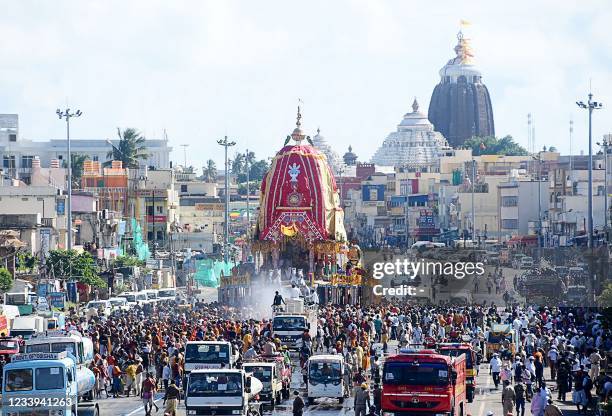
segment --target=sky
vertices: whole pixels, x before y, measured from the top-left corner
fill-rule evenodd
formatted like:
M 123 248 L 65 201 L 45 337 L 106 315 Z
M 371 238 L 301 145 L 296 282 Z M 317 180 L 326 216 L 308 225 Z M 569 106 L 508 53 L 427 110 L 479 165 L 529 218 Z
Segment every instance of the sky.
M 183 165 L 183 144 L 187 144 L 187 164 L 200 168 L 211 157 L 221 167 L 222 149 L 215 141 L 226 135 L 238 143 L 229 153 L 251 149 L 261 158 L 272 156 L 295 126 L 297 99 L 303 100 L 302 129 L 314 136 L 317 127 L 340 155 L 351 145 L 361 161 L 368 161 L 387 135 L 394 130 L 416 97 L 425 112 L 441 67 L 452 57 L 461 18 L 472 23 L 465 31 L 472 40 L 476 61 L 491 95 L 497 136 L 512 135 L 520 144 L 527 145 L 527 113 L 533 113 L 537 148 L 554 145 L 564 154 L 570 153 L 569 120 L 574 119 L 573 155 L 588 149 L 587 112 L 576 107 L 575 100 L 586 100 L 590 84 L 596 100 L 605 104 L 593 117 L 593 143 L 612 130 L 612 37 L 609 30 L 612 8 L 607 0 L 573 1 L 470 1 L 348 0 L 296 2 L 290 1 L 157 1 L 43 1 L 3 1 L 0 17 L 0 82 L 2 86 L 0 113 L 19 113 L 21 137 L 37 140 L 64 137 L 65 124 L 55 117 L 56 107 L 80 109 L 84 115 L 70 124 L 72 137 L 92 139 L 115 138 L 116 128 L 137 127 L 149 139 L 163 138 L 164 128 L 174 149 L 172 159 Z

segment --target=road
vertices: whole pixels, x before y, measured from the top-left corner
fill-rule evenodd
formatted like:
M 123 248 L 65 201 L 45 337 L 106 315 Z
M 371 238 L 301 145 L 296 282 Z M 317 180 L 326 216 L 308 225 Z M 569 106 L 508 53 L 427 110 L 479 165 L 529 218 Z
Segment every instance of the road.
M 484 363 L 481 367 L 477 380 L 477 394 L 474 402 L 468 404 L 468 414 L 472 416 L 486 416 L 490 410 L 496 416 L 502 416 L 501 390 L 495 390 L 488 369 L 488 364 Z M 139 416 L 145 414 L 140 399 L 132 398 L 104 399 L 100 400 L 101 410 L 101 416 Z M 339 405 L 337 400 L 329 400 L 317 401 L 314 405 L 307 407 L 304 414 L 314 416 L 347 415 L 354 415 L 352 408 L 352 399 L 347 399 L 343 405 Z M 265 411 L 264 416 L 280 416 L 291 415 L 291 399 L 284 402 L 276 408 L 273 412 Z M 570 402 L 559 405 L 566 416 L 578 415 L 575 408 Z M 160 411 L 152 414 L 163 415 L 162 394 L 157 396 L 156 402 L 160 407 Z M 300 379 L 298 374 L 294 374 L 292 389 L 299 388 Z M 185 408 L 181 402 L 178 415 L 186 416 Z M 527 403 L 526 415 L 531 415 L 529 408 L 530 403 Z M 548 382 L 549 386 L 553 386 L 553 382 Z M 306 393 L 304 389 L 300 389 L 302 393 Z M 547 370 L 545 375 L 549 375 Z

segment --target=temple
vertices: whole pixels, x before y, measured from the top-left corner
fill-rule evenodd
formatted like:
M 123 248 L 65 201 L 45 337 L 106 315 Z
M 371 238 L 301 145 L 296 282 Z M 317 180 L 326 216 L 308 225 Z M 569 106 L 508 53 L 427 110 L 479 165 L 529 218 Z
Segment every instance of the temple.
M 326 156 L 326 160 L 334 175 L 338 174 L 339 171 L 342 165 L 342 162 L 339 156 L 328 143 L 324 136 L 321 134 L 320 129 L 317 129 L 317 134 L 312 138 L 313 146 L 320 151 Z
M 449 146 L 441 133 L 434 131 L 434 127 L 429 121 L 426 115 L 419 111 L 419 106 L 415 97 L 412 107 L 412 112 L 406 113 L 395 131 L 389 134 L 372 158 L 372 162 L 380 166 L 407 167 L 422 170 L 427 170 L 437 165 L 441 152 Z
M 482 74 L 474 64 L 474 54 L 469 40 L 460 31 L 458 35 L 458 42 L 454 49 L 457 56 L 450 60 L 440 71 L 440 82 L 434 89 L 429 106 L 428 116 L 436 131 L 442 133 L 452 147 L 457 148 L 462 147 L 465 141 L 474 136 L 495 136 L 493 112 L 490 96 L 487 88 L 482 82 Z

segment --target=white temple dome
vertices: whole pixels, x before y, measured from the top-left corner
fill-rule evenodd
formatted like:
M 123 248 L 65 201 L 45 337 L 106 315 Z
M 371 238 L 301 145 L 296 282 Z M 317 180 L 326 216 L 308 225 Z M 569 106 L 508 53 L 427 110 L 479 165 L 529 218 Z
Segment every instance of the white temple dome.
M 426 115 L 419 111 L 419 106 L 415 97 L 412 107 L 414 112 L 405 114 L 396 131 L 389 134 L 372 158 L 372 162 L 380 166 L 387 166 L 421 168 L 429 168 L 437 166 L 442 151 L 448 148 L 448 143 L 441 133 L 434 131 L 434 127 L 428 119 Z
M 317 134 L 312 138 L 313 146 L 322 152 L 327 158 L 327 162 L 331 168 L 334 174 L 338 174 L 340 168 L 342 164 L 342 162 L 339 156 L 327 142 L 324 136 L 320 134 L 320 129 L 317 129 Z

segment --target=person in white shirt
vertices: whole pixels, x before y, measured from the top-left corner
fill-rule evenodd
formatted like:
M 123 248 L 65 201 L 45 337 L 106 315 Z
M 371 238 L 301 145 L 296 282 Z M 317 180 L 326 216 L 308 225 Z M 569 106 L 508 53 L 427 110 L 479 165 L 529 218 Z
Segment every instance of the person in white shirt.
M 500 374 L 501 370 L 502 362 L 499 357 L 499 353 L 494 353 L 493 356 L 490 361 L 490 372 L 492 376 L 495 387 L 497 390 L 500 382 Z
M 167 389 L 171 375 L 172 371 L 168 361 L 166 360 L 165 364 L 162 370 L 162 378 L 163 384 L 165 389 Z
M 299 288 L 294 284 L 293 284 L 290 290 L 290 297 L 296 299 L 300 298 L 301 292 Z

